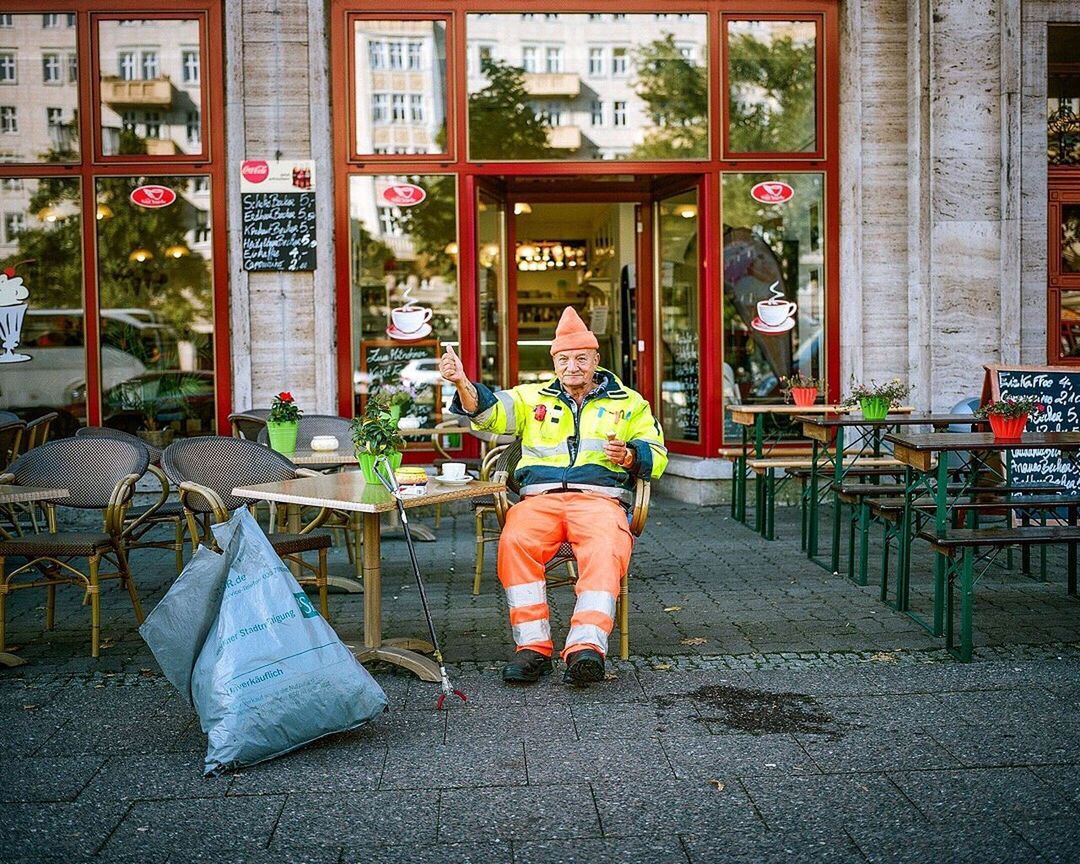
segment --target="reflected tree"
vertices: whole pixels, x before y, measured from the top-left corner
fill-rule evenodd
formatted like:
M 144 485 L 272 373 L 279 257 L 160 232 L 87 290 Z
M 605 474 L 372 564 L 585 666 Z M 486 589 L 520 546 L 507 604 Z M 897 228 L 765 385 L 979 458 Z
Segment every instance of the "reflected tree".
M 535 113 L 529 102 L 530 98 L 524 84 L 524 72 L 519 68 L 498 60 L 484 59 L 480 70 L 489 83 L 485 88 L 469 95 L 468 125 L 470 158 L 477 160 L 528 159 L 546 159 L 555 157 L 556 152 L 548 143 L 549 124 Z
M 706 69 L 685 58 L 675 44 L 673 35 L 669 33 L 662 38 L 635 49 L 632 56 L 637 70 L 635 92 L 644 102 L 655 126 L 646 132 L 644 141 L 634 147 L 629 157 L 633 159 L 649 159 L 706 158 L 708 154 L 708 89 Z

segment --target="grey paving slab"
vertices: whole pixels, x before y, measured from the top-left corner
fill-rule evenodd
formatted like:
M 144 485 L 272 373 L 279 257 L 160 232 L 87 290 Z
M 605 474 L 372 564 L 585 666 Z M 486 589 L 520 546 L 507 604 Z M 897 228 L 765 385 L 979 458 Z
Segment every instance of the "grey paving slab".
M 682 736 L 710 735 L 710 731 L 690 702 L 661 703 L 655 702 L 649 703 L 606 704 L 602 703 L 581 704 L 572 706 L 573 720 L 579 738 L 637 738 L 644 734 L 649 735 L 670 734 Z
M 221 850 L 211 849 L 195 850 L 183 849 L 174 852 L 169 856 L 168 864 L 222 864 L 226 861 L 230 864 L 338 864 L 342 852 L 338 847 L 315 848 L 263 849 L 231 849 L 224 855 Z
M 934 737 L 959 760 L 962 765 L 970 767 L 1071 764 L 1080 763 L 1080 720 L 1059 720 L 1053 724 L 1035 725 L 1008 717 L 993 726 L 981 725 L 977 727 L 953 727 L 935 730 Z
M 59 755 L 93 754 L 110 755 L 128 753 L 159 752 L 173 750 L 179 738 L 192 723 L 190 715 L 160 708 L 138 715 L 134 713 L 121 717 L 110 714 L 99 715 L 93 710 L 87 710 L 82 717 L 70 721 L 57 730 L 39 749 L 39 755 Z M 87 709 L 93 705 L 93 697 L 90 693 L 87 698 Z
M 181 799 L 132 803 L 125 817 L 110 837 L 105 850 L 112 852 L 135 852 L 145 847 L 211 851 L 266 847 L 282 810 L 285 796 L 264 796 L 249 798 Z
M 108 758 L 80 794 L 81 801 L 120 801 L 205 798 L 222 797 L 232 781 L 228 777 L 207 778 L 203 777 L 203 760 L 199 755 L 187 753 L 150 753 L 113 756 Z
M 1080 845 L 1080 818 L 1075 814 L 1067 817 L 1051 818 L 1035 818 L 1023 820 L 1014 818 L 1007 818 L 1008 826 L 1045 859 L 1053 864 L 1074 864 L 1077 860 L 1077 850 Z
M 379 739 L 377 733 L 362 735 L 360 731 L 323 738 L 314 744 L 273 760 L 238 770 L 232 776 L 228 791 L 229 796 L 277 794 L 300 792 L 327 792 L 368 791 L 377 789 L 386 759 L 387 744 Z
M 926 822 L 922 814 L 885 775 L 859 775 L 779 776 L 754 776 L 742 778 L 742 782 L 759 814 L 769 829 L 787 832 L 813 830 L 823 827 L 838 831 L 854 824 L 870 824 L 887 828 Z
M 740 782 L 734 776 L 703 781 L 642 782 L 624 786 L 597 783 L 592 786 L 605 837 L 668 837 L 672 834 L 709 833 L 719 830 L 730 831 L 757 831 L 764 827 Z
M 287 849 L 299 846 L 365 847 L 415 843 L 427 845 L 436 843 L 439 797 L 438 791 L 417 789 L 405 791 L 380 791 L 363 793 L 295 794 L 288 796 L 271 843 L 273 849 Z
M 1028 768 L 988 768 L 969 770 L 890 772 L 889 777 L 923 813 L 929 820 L 942 822 L 981 819 L 1044 819 L 1073 817 L 1080 821 L 1080 812 L 1060 789 L 1045 781 Z
M 916 825 L 883 827 L 864 824 L 848 827 L 849 834 L 868 861 L 883 864 L 916 864 L 916 862 L 947 861 L 957 864 L 999 864 L 1043 861 L 1035 849 L 1019 834 L 1000 822 L 985 819 L 973 822 L 958 822 L 947 825 L 938 825 L 929 830 L 927 826 Z
M 485 864 L 512 864 L 513 858 L 512 844 L 496 836 L 482 842 L 443 843 L 436 845 L 407 844 L 398 846 L 353 848 L 344 849 L 341 858 L 341 864 L 400 864 L 405 861 L 411 864 Z
M 846 834 L 831 827 L 824 828 L 811 826 L 797 833 L 788 833 L 761 829 L 729 830 L 727 826 L 717 825 L 711 830 L 704 829 L 683 835 L 683 842 L 692 864 L 787 864 L 794 862 L 809 864 L 862 864 L 866 860 Z
M 564 840 L 523 842 L 514 844 L 514 864 L 586 864 L 601 861 L 617 864 L 688 864 L 687 857 L 679 837 L 664 838 L 625 838 L 605 840 Z
M 74 800 L 96 773 L 105 760 L 101 757 L 31 757 L 27 758 L 0 758 L 0 777 L 5 778 L 0 785 L 0 802 L 57 802 Z
M 525 742 L 529 784 L 546 785 L 561 783 L 578 783 L 586 780 L 617 785 L 674 779 L 671 767 L 658 739 L 647 735 L 643 735 L 635 741 L 590 739 L 581 741 L 560 741 L 549 739 Z
M 795 735 L 796 739 L 823 773 L 854 772 L 872 772 L 957 767 L 961 764 L 930 735 L 914 732 L 909 729 L 895 732 L 885 732 L 881 730 L 864 729 L 832 738 L 827 736 Z
M 715 778 L 730 776 L 777 775 L 789 776 L 820 773 L 820 769 L 795 738 L 786 734 L 760 735 L 733 735 L 700 737 L 661 735 L 662 744 L 677 777 L 684 780 L 692 779 L 708 783 Z
M 447 743 L 473 739 L 492 739 L 496 740 L 550 738 L 561 740 L 574 740 L 577 736 L 570 706 L 562 705 L 546 706 L 540 710 L 538 706 L 512 705 L 456 708 L 444 712 L 447 724 Z
M 32 860 L 41 853 L 59 856 L 84 856 L 92 854 L 101 848 L 124 817 L 129 805 L 116 802 L 103 802 L 77 803 L 22 803 L 6 804 L 0 808 L 0 860 L 5 861 L 21 858 Z
M 1071 765 L 1043 766 L 1034 766 L 1030 769 L 1034 774 L 1060 791 L 1076 808 L 1080 810 L 1080 763 Z
M 472 837 L 498 837 L 504 840 L 524 841 L 575 838 L 601 838 L 602 830 L 592 791 L 587 783 L 573 785 L 506 787 L 460 790 L 444 790 L 441 795 L 439 815 L 439 841 L 445 843 Z
M 66 715 L 56 713 L 45 707 L 34 706 L 26 709 L 10 707 L 0 713 L 0 727 L 5 731 L 0 737 L 0 753 L 6 756 L 31 755 L 44 745 L 69 719 Z
M 527 781 L 525 755 L 522 740 L 470 739 L 453 744 L 415 745 L 408 748 L 393 749 L 388 753 L 379 789 L 422 789 L 476 787 L 498 785 L 525 785 Z

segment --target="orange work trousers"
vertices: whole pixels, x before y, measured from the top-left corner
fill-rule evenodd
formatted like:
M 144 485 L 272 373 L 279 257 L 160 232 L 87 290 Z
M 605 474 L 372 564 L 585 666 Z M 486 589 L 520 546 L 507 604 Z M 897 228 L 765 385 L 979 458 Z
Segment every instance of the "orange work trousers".
M 514 639 L 518 650 L 531 649 L 547 656 L 553 653 L 545 578 L 545 565 L 565 541 L 572 545 L 577 562 L 576 602 L 562 656 L 589 647 L 606 657 L 608 637 L 612 629 L 621 580 L 629 564 L 633 543 L 625 509 L 614 499 L 582 492 L 530 495 L 509 509 L 498 546 L 498 575 L 506 593 Z

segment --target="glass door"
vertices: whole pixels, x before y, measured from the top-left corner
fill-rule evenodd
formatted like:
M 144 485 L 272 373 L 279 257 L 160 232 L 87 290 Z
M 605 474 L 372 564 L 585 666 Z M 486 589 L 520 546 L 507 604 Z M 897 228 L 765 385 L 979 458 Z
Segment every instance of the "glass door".
M 507 273 L 506 206 L 505 199 L 494 190 L 479 188 L 477 194 L 476 216 L 477 268 L 477 330 L 479 345 L 479 374 L 481 382 L 493 388 L 506 387 L 509 380 L 509 368 L 507 347 Z

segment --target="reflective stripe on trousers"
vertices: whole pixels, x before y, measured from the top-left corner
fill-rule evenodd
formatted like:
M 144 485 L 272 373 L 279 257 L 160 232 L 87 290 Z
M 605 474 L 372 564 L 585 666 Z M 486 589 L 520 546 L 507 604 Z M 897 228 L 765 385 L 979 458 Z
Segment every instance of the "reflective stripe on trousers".
M 510 509 L 499 543 L 498 566 L 499 576 L 506 592 L 515 642 L 519 650 L 527 648 L 549 655 L 553 652 L 543 568 L 564 541 L 574 546 L 579 576 L 575 587 L 577 598 L 563 654 L 589 647 L 606 655 L 609 634 L 614 624 L 614 613 L 622 576 L 628 565 L 633 543 L 623 508 L 614 499 L 590 495 L 546 495 L 524 498 Z

